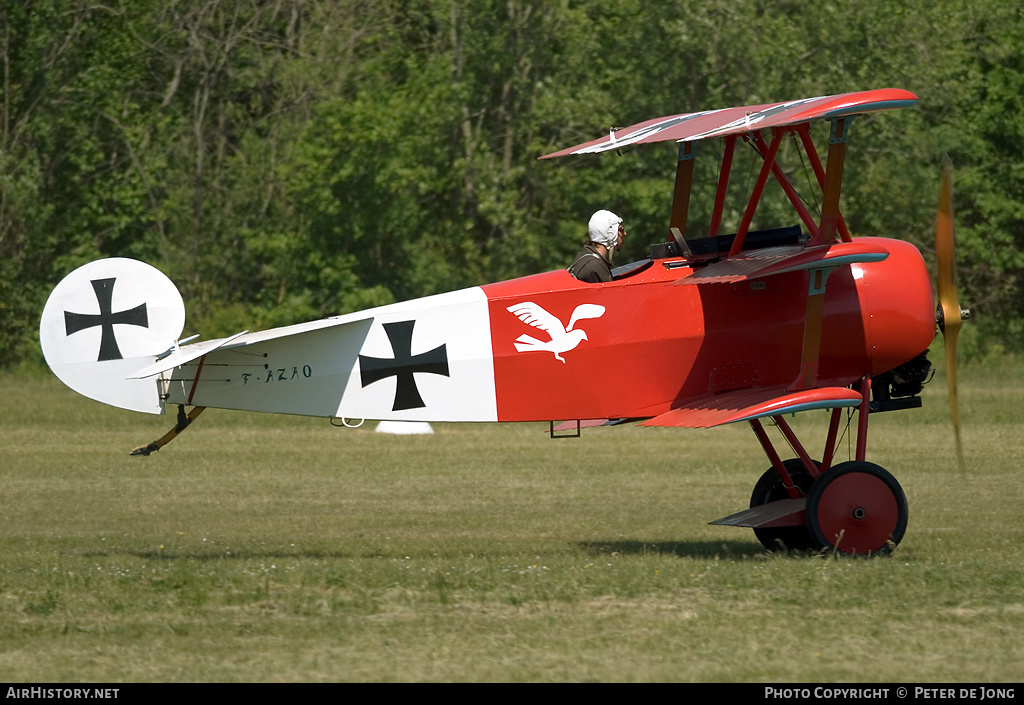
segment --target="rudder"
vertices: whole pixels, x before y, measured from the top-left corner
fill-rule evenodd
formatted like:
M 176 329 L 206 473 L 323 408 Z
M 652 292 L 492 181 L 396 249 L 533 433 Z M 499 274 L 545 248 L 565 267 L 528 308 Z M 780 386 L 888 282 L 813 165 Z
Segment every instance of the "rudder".
M 152 363 L 175 345 L 184 327 L 185 314 L 183 301 L 173 282 L 157 269 L 140 261 L 123 258 L 110 258 L 91 262 L 71 272 L 52 291 L 43 310 L 40 325 L 40 342 L 46 362 L 57 377 L 69 387 L 82 395 L 113 406 L 147 413 L 162 414 L 164 410 L 157 379 L 126 379 L 133 373 Z

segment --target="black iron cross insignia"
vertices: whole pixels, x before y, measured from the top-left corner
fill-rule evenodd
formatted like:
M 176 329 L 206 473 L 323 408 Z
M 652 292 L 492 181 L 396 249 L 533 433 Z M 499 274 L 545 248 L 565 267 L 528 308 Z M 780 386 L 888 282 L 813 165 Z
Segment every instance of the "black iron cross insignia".
M 382 324 L 391 344 L 394 355 L 394 359 L 384 359 L 359 355 L 362 388 L 390 376 L 396 377 L 396 392 L 392 410 L 395 411 L 425 407 L 415 382 L 414 373 L 426 373 L 449 376 L 448 362 L 445 344 L 430 351 L 413 356 L 411 352 L 412 336 L 415 320 Z
M 112 312 L 112 291 L 116 278 L 91 280 L 100 308 L 100 314 L 83 314 L 65 311 L 66 334 L 69 336 L 82 330 L 100 325 L 102 332 L 98 362 L 122 359 L 122 355 L 117 344 L 113 326 L 117 324 L 134 325 L 148 328 L 148 320 L 146 304 L 141 304 L 132 309 L 116 313 Z

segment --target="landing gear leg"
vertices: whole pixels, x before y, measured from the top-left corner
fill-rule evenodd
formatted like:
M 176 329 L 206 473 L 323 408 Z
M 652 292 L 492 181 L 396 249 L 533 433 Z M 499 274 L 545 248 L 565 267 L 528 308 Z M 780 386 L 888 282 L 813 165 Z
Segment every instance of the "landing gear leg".
M 191 423 L 206 407 L 198 406 L 194 407 L 187 415 L 184 410 L 184 405 L 179 405 L 176 425 L 161 438 L 147 445 L 137 447 L 129 453 L 133 456 L 149 456 L 153 451 L 158 451 L 188 427 Z

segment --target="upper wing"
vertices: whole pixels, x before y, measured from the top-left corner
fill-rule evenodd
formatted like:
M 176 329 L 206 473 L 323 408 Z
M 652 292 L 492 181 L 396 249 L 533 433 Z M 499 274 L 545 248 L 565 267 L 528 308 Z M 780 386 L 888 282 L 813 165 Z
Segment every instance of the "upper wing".
M 736 107 L 656 118 L 613 131 L 609 135 L 543 156 L 543 159 L 575 154 L 596 153 L 620 149 L 632 145 L 668 141 L 693 141 L 766 128 L 799 124 L 816 119 L 832 119 L 869 112 L 909 107 L 917 103 L 917 96 L 909 91 L 898 89 L 879 89 L 873 90 L 769 104 Z
M 640 424 L 646 426 L 705 428 L 752 419 L 809 410 L 858 406 L 862 401 L 861 394 L 846 387 L 826 387 L 788 391 L 782 388 L 772 388 L 739 390 L 692 400 Z

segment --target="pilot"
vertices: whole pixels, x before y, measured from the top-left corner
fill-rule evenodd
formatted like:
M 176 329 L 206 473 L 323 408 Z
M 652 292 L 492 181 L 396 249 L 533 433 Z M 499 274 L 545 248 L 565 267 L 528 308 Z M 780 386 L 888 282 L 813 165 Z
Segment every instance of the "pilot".
M 591 218 L 588 225 L 588 234 L 589 240 L 568 270 L 576 278 L 585 282 L 594 283 L 611 281 L 611 265 L 614 252 L 622 249 L 626 232 L 622 225 L 622 218 L 607 210 L 598 210 Z

